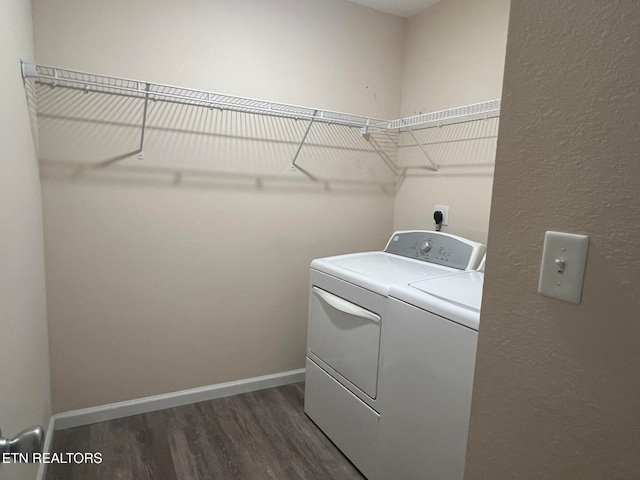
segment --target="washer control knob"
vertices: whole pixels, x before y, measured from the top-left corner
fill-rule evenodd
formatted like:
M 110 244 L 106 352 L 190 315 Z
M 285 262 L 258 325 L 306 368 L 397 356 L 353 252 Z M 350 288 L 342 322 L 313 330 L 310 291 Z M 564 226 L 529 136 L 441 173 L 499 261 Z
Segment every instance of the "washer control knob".
M 431 242 L 428 240 L 424 240 L 426 241 L 421 242 L 419 249 L 420 253 L 425 254 L 430 250 L 431 250 L 432 246 Z

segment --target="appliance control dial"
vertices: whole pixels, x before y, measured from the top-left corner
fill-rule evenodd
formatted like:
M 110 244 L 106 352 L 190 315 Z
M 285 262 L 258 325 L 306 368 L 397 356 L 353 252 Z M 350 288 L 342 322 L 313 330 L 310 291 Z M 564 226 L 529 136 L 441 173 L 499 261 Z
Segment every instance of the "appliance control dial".
M 425 240 L 421 242 L 419 248 L 420 253 L 425 254 L 432 248 L 432 244 L 429 240 Z

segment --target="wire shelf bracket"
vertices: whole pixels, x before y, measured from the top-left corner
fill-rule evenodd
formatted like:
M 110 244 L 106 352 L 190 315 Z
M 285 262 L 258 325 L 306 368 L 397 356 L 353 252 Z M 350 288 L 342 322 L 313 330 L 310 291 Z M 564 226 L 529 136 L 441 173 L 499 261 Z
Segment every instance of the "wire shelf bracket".
M 303 136 L 296 152 L 290 166 L 290 171 L 296 171 L 296 162 L 302 148 L 312 127 L 315 120 L 316 120 L 316 116 L 319 111 L 315 110 L 314 115 L 311 119 L 307 127 Z
M 416 144 L 420 149 L 431 165 L 432 166 L 432 170 L 436 172 L 436 175 L 440 174 L 439 173 L 439 169 L 426 150 L 424 146 L 417 138 L 414 133 L 412 129 L 408 128 L 407 129 L 407 130 L 415 142 Z
M 144 142 L 146 126 L 148 106 L 149 94 L 150 84 L 146 83 L 145 92 L 143 112 L 143 116 L 141 130 L 141 137 L 139 151 L 137 156 L 140 160 L 144 159 Z

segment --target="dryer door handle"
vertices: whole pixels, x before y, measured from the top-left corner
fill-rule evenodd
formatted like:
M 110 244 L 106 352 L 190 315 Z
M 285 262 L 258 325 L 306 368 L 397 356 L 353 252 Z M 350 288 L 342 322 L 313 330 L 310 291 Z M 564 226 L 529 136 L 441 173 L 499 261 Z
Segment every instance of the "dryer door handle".
M 361 307 L 323 290 L 313 285 L 312 289 L 314 294 L 315 294 L 322 300 L 334 308 L 347 314 L 359 317 L 370 321 L 377 324 L 380 323 L 380 317 L 377 315 Z

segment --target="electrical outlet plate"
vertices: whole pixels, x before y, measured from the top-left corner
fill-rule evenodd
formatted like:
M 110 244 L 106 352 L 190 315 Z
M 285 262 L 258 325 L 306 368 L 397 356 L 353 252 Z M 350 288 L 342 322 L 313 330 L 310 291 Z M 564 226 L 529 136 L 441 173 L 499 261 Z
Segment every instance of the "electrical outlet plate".
M 434 213 L 436 211 L 441 211 L 443 215 L 443 220 L 442 225 L 446 227 L 449 223 L 448 224 L 449 212 L 449 206 L 440 205 L 436 205 L 434 209 Z
M 572 303 L 577 304 L 581 303 L 581 298 L 588 246 L 589 236 L 551 231 L 547 231 L 545 235 L 538 291 L 540 294 Z

